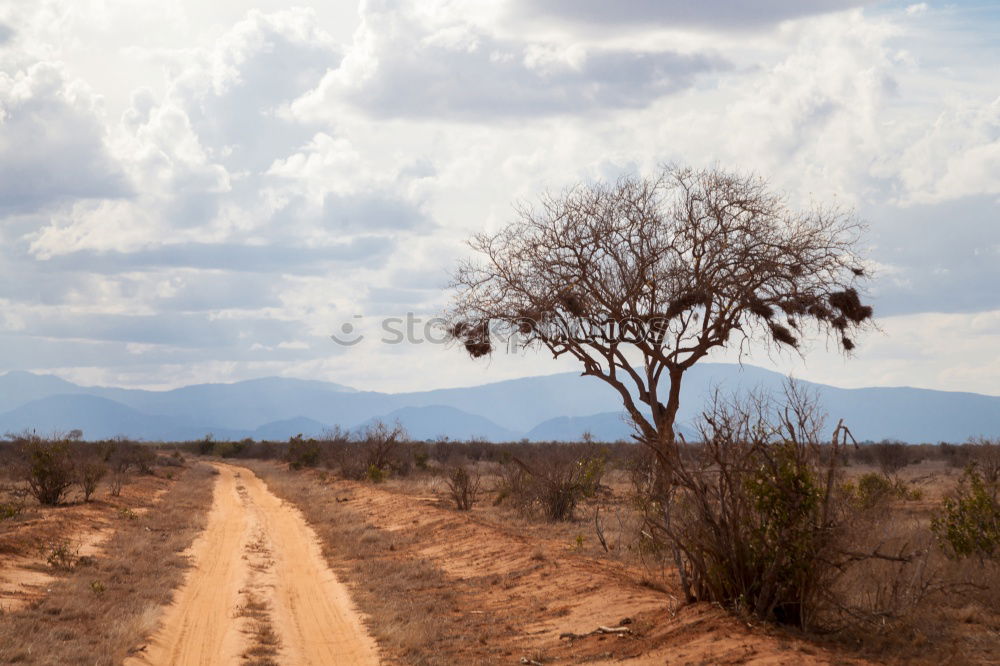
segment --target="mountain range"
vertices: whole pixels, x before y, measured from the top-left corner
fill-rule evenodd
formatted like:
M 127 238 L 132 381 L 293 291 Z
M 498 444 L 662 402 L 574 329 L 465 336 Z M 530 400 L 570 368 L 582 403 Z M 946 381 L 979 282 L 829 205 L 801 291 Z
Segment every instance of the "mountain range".
M 597 441 L 628 440 L 631 432 L 620 408 L 616 392 L 599 380 L 570 373 L 530 377 L 470 387 L 399 393 L 361 391 L 331 382 L 273 377 L 231 383 L 201 384 L 163 391 L 81 386 L 51 375 L 13 372 L 0 376 L 0 434 L 32 430 L 42 434 L 80 429 L 88 440 L 122 435 L 148 440 L 191 440 L 211 434 L 218 439 L 259 439 L 282 440 L 299 433 L 311 437 L 334 425 L 350 430 L 363 427 L 378 419 L 401 423 L 414 439 L 463 439 L 557 441 L 577 440 L 586 431 Z M 969 393 L 886 387 L 851 389 L 801 382 L 816 394 L 832 420 L 843 418 L 859 440 L 895 439 L 911 442 L 963 441 L 972 435 L 1000 436 L 1000 397 Z M 714 388 L 737 393 L 753 388 L 780 392 L 785 376 L 751 365 L 700 363 L 686 373 L 678 421 L 687 434 Z

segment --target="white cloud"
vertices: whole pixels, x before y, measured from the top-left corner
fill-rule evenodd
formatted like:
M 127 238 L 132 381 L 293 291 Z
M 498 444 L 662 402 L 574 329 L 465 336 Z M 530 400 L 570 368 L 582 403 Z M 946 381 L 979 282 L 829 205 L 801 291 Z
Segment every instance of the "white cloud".
M 646 51 L 537 44 L 498 37 L 465 20 L 457 11 L 430 13 L 417 2 L 377 3 L 362 4 L 362 22 L 340 67 L 329 71 L 317 88 L 293 103 L 293 114 L 302 119 L 333 118 L 346 103 L 376 117 L 478 120 L 564 113 L 577 114 L 609 108 L 638 108 L 659 97 L 691 87 L 699 74 L 729 68 L 724 59 L 711 53 L 685 54 L 665 49 Z
M 605 27 L 610 26 L 635 26 L 647 29 L 651 26 L 661 26 L 717 30 L 743 31 L 767 28 L 783 21 L 848 9 L 871 3 L 871 0 L 813 0 L 809 2 L 794 0 L 757 0 L 751 3 L 735 3 L 724 0 L 701 0 L 697 2 L 682 0 L 635 0 L 625 3 L 611 3 L 600 0 L 511 0 L 508 11 L 536 20 L 546 18 Z
M 108 153 L 105 144 L 105 127 L 102 121 L 99 100 L 82 81 L 67 81 L 60 66 L 40 61 L 27 68 L 9 72 L 0 71 L 0 211 L 32 211 L 46 208 L 71 199 L 120 197 L 128 194 L 128 187 L 119 167 Z
M 984 104 L 967 101 L 952 104 L 940 114 L 922 136 L 917 137 L 905 150 L 900 161 L 900 178 L 905 188 L 903 202 L 933 203 L 957 197 L 981 194 L 1000 194 L 1000 96 Z
M 0 107 L 0 296 L 4 367 L 55 368 L 76 379 L 151 385 L 274 374 L 312 375 L 369 388 L 401 389 L 467 383 L 573 368 L 538 355 L 471 365 L 447 350 L 365 345 L 346 352 L 325 339 L 346 318 L 436 312 L 447 300 L 443 288 L 469 234 L 509 220 L 512 203 L 577 181 L 651 169 L 664 160 L 758 170 L 798 203 L 837 201 L 857 207 L 872 223 L 871 244 L 881 269 L 873 294 L 890 337 L 863 341 L 857 363 L 819 354 L 797 374 L 836 384 L 901 383 L 987 391 L 1000 370 L 974 359 L 996 348 L 997 273 L 1000 124 L 989 22 L 935 9 L 933 22 L 914 18 L 917 9 L 852 2 L 728 4 L 667 2 L 622 3 L 398 1 L 315 3 L 312 9 L 285 9 L 275 0 L 247 13 L 235 1 L 152 3 L 142 12 L 132 2 L 13 2 L 0 7 Z M 949 330 L 955 345 L 933 346 Z

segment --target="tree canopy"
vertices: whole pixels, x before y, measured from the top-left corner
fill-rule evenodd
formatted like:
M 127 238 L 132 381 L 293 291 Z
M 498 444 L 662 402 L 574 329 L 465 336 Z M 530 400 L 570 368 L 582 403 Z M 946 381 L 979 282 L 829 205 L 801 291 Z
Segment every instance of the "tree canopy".
M 859 290 L 868 275 L 858 247 L 864 226 L 851 212 L 832 206 L 796 211 L 760 177 L 716 169 L 698 170 L 665 165 L 652 177 L 626 176 L 613 183 L 598 182 L 579 185 L 560 194 L 543 196 L 538 206 L 520 206 L 513 221 L 496 233 L 480 233 L 469 241 L 477 256 L 461 264 L 452 279 L 456 297 L 448 316 L 451 333 L 474 358 L 492 352 L 492 335 L 518 336 L 522 345 L 546 347 L 556 358 L 568 354 L 581 362 L 584 375 L 596 376 L 616 388 L 640 438 L 656 448 L 672 443 L 683 373 L 714 349 L 735 345 L 745 351 L 753 340 L 796 349 L 807 336 L 829 336 L 847 353 L 855 348 L 854 334 L 872 321 L 872 308 L 862 302 Z

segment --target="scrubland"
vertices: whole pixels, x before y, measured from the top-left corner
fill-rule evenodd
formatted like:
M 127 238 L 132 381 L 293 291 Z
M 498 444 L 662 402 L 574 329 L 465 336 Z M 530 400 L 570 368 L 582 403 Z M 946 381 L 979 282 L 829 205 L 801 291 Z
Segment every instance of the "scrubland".
M 0 591 L 0 663 L 119 663 L 130 655 L 141 659 L 192 562 L 187 550 L 205 524 L 216 476 L 206 464 L 243 466 L 284 502 L 298 509 L 319 540 L 326 563 L 347 588 L 383 663 L 416 664 L 474 663 L 994 663 L 1000 651 L 1000 553 L 997 493 L 1000 447 L 994 441 L 910 446 L 893 443 L 846 445 L 833 457 L 830 443 L 819 444 L 809 465 L 793 469 L 779 455 L 774 489 L 793 479 L 793 503 L 748 481 L 749 495 L 716 494 L 720 469 L 747 474 L 772 459 L 752 457 L 758 467 L 736 467 L 732 459 L 696 466 L 711 457 L 712 445 L 688 445 L 689 469 L 698 470 L 716 506 L 729 507 L 752 524 L 733 532 L 735 541 L 748 538 L 747 565 L 752 580 L 800 581 L 795 604 L 785 595 L 764 611 L 749 602 L 766 596 L 755 588 L 729 601 L 712 600 L 701 590 L 690 600 L 679 575 L 677 551 L 662 524 L 648 449 L 636 444 L 560 443 L 410 442 L 401 430 L 380 426 L 357 437 L 335 432 L 320 440 L 296 438 L 288 442 L 202 442 L 140 446 L 67 442 L 70 460 L 111 461 L 129 451 L 145 462 L 131 462 L 117 484 L 108 472 L 84 500 L 84 479 L 76 466 L 56 505 L 42 506 L 27 477 L 31 442 L 12 442 L 0 448 L 5 463 L 0 498 Z M 246 644 L 279 646 L 245 653 L 245 663 L 289 663 L 288 638 L 267 624 L 267 641 L 244 630 Z M 673 515 L 692 553 L 707 519 L 696 511 L 678 511 L 698 498 L 691 494 Z M 830 470 L 829 519 L 818 532 L 812 519 L 796 522 L 788 515 L 815 515 L 802 498 L 822 497 Z M 269 621 L 270 607 L 263 596 L 244 606 Z
M 161 608 L 169 602 L 173 589 L 181 582 L 187 563 L 182 553 L 200 531 L 211 494 L 213 478 L 207 465 L 182 463 L 177 457 L 158 456 L 150 449 L 141 453 L 143 464 L 129 470 L 121 486 L 110 480 L 102 481 L 85 503 L 82 492 L 69 487 L 58 505 L 44 506 L 23 492 L 26 485 L 17 473 L 21 463 L 10 445 L 3 449 L 5 477 L 0 502 L 9 509 L 0 527 L 0 663 L 37 664 L 118 664 L 141 646 L 156 624 Z M 91 452 L 71 451 L 71 460 Z M 90 446 L 72 443 L 82 449 Z

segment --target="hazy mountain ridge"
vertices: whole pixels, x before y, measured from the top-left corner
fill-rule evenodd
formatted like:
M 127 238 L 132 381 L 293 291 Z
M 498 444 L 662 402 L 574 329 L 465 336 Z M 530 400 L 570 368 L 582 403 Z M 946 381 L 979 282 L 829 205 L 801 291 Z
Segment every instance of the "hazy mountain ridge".
M 418 438 L 537 439 L 576 439 L 587 430 L 598 440 L 628 439 L 631 430 L 621 415 L 617 394 L 602 382 L 569 373 L 516 379 L 472 387 L 392 394 L 366 391 L 321 381 L 270 377 L 229 384 L 203 384 L 162 391 L 80 386 L 53 376 L 16 372 L 0 376 L 0 433 L 32 429 L 42 433 L 80 428 L 89 439 L 123 434 L 146 439 L 194 439 L 210 433 L 221 439 L 259 438 L 284 439 L 299 432 L 313 436 L 332 424 L 353 430 L 379 418 L 401 422 Z M 893 438 L 908 441 L 962 441 L 972 435 L 1000 435 L 1000 397 L 909 388 L 875 388 L 847 389 L 802 382 L 817 394 L 831 419 L 844 418 L 859 439 Z M 771 391 L 782 389 L 784 375 L 749 365 L 702 363 L 689 370 L 685 378 L 679 424 L 692 424 L 714 387 L 737 392 L 757 387 Z

